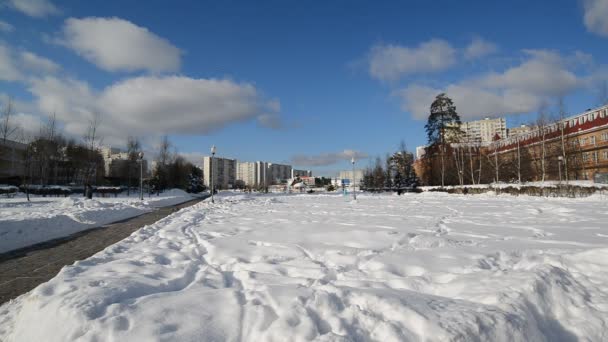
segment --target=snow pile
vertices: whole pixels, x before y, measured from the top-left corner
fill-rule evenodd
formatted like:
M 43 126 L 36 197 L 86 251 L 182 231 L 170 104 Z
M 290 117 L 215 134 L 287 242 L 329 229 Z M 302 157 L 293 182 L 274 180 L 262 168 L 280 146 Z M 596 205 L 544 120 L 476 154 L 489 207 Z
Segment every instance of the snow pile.
M 608 334 L 608 204 L 600 195 L 577 200 L 502 196 L 461 196 L 438 193 L 395 195 L 359 195 L 356 203 L 340 195 L 217 196 L 215 204 L 205 202 L 183 210 L 141 230 L 92 257 L 64 268 L 55 278 L 14 301 L 0 307 L 0 341 L 185 340 L 208 341 L 240 340 L 399 341 L 407 340 L 508 341 L 602 341 Z
M 160 207 L 181 203 L 193 199 L 190 195 L 180 190 L 175 189 L 164 193 L 159 196 L 145 197 L 143 202 L 136 197 L 96 198 L 88 200 L 80 196 L 74 196 L 65 198 L 49 197 L 32 197 L 31 203 L 22 197 L 8 199 L 0 198 L 0 253 L 32 245 L 38 243 L 66 236 L 83 230 L 136 216 Z

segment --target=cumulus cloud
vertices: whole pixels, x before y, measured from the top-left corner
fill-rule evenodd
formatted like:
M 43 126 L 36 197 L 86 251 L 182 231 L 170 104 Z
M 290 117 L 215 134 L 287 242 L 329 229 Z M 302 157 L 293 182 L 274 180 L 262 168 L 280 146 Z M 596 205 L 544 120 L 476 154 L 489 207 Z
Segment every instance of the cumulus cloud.
M 10 24 L 4 21 L 1 21 L 0 19 L 0 32 L 5 32 L 9 33 L 13 31 L 14 31 L 14 27 Z
M 12 51 L 8 47 L 4 45 L 0 44 L 0 80 L 9 81 L 15 81 L 19 80 L 23 77 L 19 69 L 17 64 L 14 59 Z
M 342 161 L 348 161 L 352 158 L 359 159 L 363 159 L 368 157 L 368 155 L 362 152 L 351 150 L 345 150 L 341 152 L 327 153 L 312 156 L 304 155 L 296 155 L 291 158 L 294 165 L 303 166 L 325 166 L 332 165 L 338 163 Z
M 472 119 L 487 116 L 493 116 L 520 113 L 526 113 L 535 111 L 545 99 L 567 94 L 585 85 L 585 79 L 579 77 L 572 71 L 568 69 L 569 63 L 576 58 L 566 58 L 553 51 L 539 50 L 527 50 L 525 61 L 502 72 L 492 72 L 440 88 L 412 84 L 403 89 L 396 91 L 395 95 L 402 99 L 402 109 L 411 113 L 414 118 L 423 120 L 428 117 L 430 105 L 436 95 L 443 92 L 453 99 L 461 118 Z
M 29 90 L 36 98 L 40 110 L 44 112 L 55 112 L 58 119 L 65 123 L 66 132 L 73 134 L 82 134 L 91 118 L 96 114 L 100 115 L 102 132 L 110 140 L 123 141 L 127 135 L 141 136 L 165 134 L 205 134 L 218 130 L 231 123 L 256 119 L 265 115 L 278 116 L 278 101 L 266 101 L 256 88 L 248 83 L 239 83 L 224 79 L 197 79 L 180 76 L 145 76 L 126 79 L 98 91 L 91 88 L 87 83 L 72 79 L 62 79 L 48 76 L 32 81 Z
M 372 77 L 384 81 L 394 81 L 405 75 L 428 72 L 436 72 L 444 70 L 448 68 L 456 63 L 456 50 L 449 43 L 444 40 L 438 39 L 433 39 L 413 48 L 398 45 L 384 44 L 374 46 L 371 50 L 369 58 L 369 72 Z
M 464 50 L 464 56 L 467 60 L 471 60 L 480 58 L 494 53 L 498 50 L 497 46 L 493 43 L 487 41 L 479 37 L 475 37 L 471 42 Z
M 587 29 L 589 31 L 608 38 L 608 0 L 583 0 L 584 18 L 584 22 Z
M 9 0 L 8 3 L 10 7 L 32 17 L 45 17 L 51 15 L 59 14 L 60 12 L 58 8 L 51 2 L 47 0 Z
M 145 70 L 153 72 L 176 71 L 180 66 L 181 51 L 167 40 L 151 32 L 147 29 L 136 25 L 126 20 L 118 18 L 107 18 L 90 17 L 82 19 L 70 18 L 65 21 L 59 42 L 74 51 L 93 64 L 106 71 L 130 71 Z
M 44 75 L 56 72 L 60 69 L 59 65 L 46 58 L 37 55 L 28 51 L 23 51 L 19 52 L 12 49 L 7 45 L 0 44 L 0 80 L 9 81 L 26 81 L 28 77 L 35 75 Z
M 33 72 L 48 73 L 54 73 L 60 69 L 59 65 L 50 60 L 46 58 L 42 57 L 30 52 L 25 51 L 21 53 L 21 61 L 23 68 Z

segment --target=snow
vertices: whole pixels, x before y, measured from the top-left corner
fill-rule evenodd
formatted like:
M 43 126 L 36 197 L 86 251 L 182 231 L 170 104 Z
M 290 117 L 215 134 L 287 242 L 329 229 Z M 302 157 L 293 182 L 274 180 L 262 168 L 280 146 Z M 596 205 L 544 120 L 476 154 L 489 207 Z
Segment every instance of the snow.
M 42 197 L 32 196 L 29 203 L 23 195 L 13 198 L 0 198 L 0 253 L 67 236 L 83 230 L 140 215 L 159 207 L 177 204 L 190 200 L 192 196 L 182 190 L 174 189 L 164 193 L 160 196 L 144 197 L 144 201 L 140 201 L 136 195 L 129 197 L 124 196 L 103 198 L 97 197 L 89 201 L 80 195 L 68 197 Z
M 0 307 L 0 341 L 146 341 L 150 340 L 167 341 L 366 341 L 544 341 L 605 340 L 608 333 L 608 198 L 598 194 L 579 199 L 477 195 L 469 196 L 427 192 L 422 194 L 388 195 L 359 195 L 356 201 L 342 195 L 320 194 L 289 195 L 223 194 L 216 196 L 216 203 L 203 202 L 180 211 L 138 231 L 126 239 L 85 260 L 63 268 L 55 278 L 24 295 Z
M 554 188 L 560 186 L 571 185 L 569 186 L 587 187 L 585 188 L 594 187 L 602 189 L 608 188 L 608 184 L 602 183 L 598 183 L 588 180 L 571 180 L 569 181 L 538 181 L 518 183 L 508 183 L 502 182 L 487 184 L 470 184 L 461 186 L 459 185 L 449 185 L 444 187 L 445 189 L 466 188 L 497 188 L 502 189 L 510 187 L 519 188 L 528 186 L 546 188 Z M 421 186 L 420 189 L 427 191 L 441 188 L 441 186 Z

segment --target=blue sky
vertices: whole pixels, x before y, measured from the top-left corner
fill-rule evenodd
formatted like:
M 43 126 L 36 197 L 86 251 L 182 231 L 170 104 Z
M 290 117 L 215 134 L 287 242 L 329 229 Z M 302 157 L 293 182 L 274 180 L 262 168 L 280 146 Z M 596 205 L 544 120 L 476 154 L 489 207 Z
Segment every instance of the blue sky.
M 568 1 L 361 1 L 219 1 L 145 1 L 81 1 L 7 0 L 0 2 L 0 95 L 13 97 L 23 126 L 36 131 L 39 121 L 54 112 L 67 134 L 80 138 L 92 116 L 99 115 L 105 143 L 120 147 L 130 134 L 142 138 L 151 152 L 160 135 L 169 134 L 178 151 L 195 160 L 215 144 L 219 155 L 247 161 L 260 160 L 289 163 L 328 177 L 349 165 L 350 156 L 354 155 L 366 166 L 370 159 L 395 150 L 402 139 L 410 149 L 425 143 L 424 122 L 432 97 L 445 90 L 454 100 L 462 119 L 505 116 L 510 126 L 531 121 L 544 102 L 553 113 L 557 98 L 563 96 L 570 115 L 598 104 L 597 86 L 608 78 L 606 47 L 608 40 L 608 0 Z

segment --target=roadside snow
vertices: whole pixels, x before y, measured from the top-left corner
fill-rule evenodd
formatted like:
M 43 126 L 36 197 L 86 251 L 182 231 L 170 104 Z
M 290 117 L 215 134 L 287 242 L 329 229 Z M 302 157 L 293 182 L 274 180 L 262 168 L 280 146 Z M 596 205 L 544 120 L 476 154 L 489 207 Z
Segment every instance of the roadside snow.
M 400 195 L 359 195 L 356 202 L 339 195 L 217 195 L 215 204 L 204 202 L 181 211 L 143 229 L 90 258 L 66 267 L 53 279 L 0 308 L 0 340 L 5 341 L 195 341 L 307 341 L 542 341 L 607 340 L 608 329 L 608 201 L 600 195 L 579 199 L 496 196 L 464 196 L 433 193 Z
M 104 198 L 96 197 L 91 200 L 86 200 L 82 196 L 60 197 L 32 197 L 32 201 L 28 202 L 22 195 L 16 198 L 0 198 L 0 253 L 9 251 L 49 240 L 66 236 L 83 230 L 139 215 L 159 207 L 177 204 L 193 199 L 189 194 L 181 190 L 174 189 L 164 193 L 160 196 L 144 197 L 144 201 L 140 201 L 138 197 L 115 197 Z

